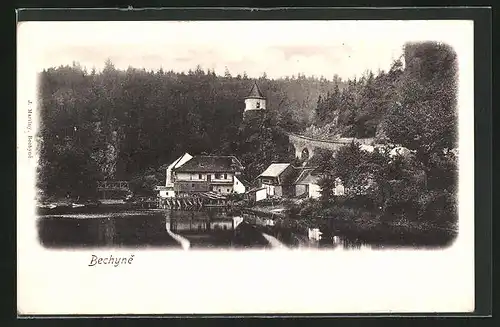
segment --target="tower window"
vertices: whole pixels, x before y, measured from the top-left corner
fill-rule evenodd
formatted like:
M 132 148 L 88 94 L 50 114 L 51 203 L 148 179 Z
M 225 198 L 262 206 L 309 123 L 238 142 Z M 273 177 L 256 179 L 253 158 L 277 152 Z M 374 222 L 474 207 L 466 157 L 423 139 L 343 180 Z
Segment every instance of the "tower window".
M 257 102 L 256 104 L 256 108 L 260 108 L 260 102 Z
M 202 174 L 199 174 L 198 178 L 199 176 L 199 179 L 202 179 Z

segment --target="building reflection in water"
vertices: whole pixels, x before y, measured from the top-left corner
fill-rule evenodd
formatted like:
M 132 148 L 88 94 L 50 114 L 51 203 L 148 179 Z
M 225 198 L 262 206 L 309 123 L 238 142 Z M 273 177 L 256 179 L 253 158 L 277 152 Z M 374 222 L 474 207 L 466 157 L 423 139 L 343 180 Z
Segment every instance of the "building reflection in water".
M 213 211 L 173 211 L 165 211 L 165 222 L 172 232 L 208 233 L 215 231 L 234 231 L 239 220 L 233 217 L 225 215 L 223 212 Z

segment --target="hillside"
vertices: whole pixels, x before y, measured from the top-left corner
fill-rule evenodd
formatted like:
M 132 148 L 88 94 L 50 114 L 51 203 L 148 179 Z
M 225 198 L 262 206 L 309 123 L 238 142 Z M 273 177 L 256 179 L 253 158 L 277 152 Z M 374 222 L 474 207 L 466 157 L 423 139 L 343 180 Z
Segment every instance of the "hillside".
M 40 73 L 39 94 L 40 129 L 39 134 L 40 144 L 39 187 L 48 194 L 86 194 L 95 189 L 95 181 L 103 179 L 138 180 L 138 184 L 152 185 L 162 180 L 163 166 L 187 151 L 191 154 L 232 154 L 242 158 L 249 179 L 273 160 L 288 160 L 290 156 L 284 131 L 295 132 L 326 139 L 338 136 L 357 137 L 389 137 L 414 148 L 422 145 L 430 131 L 418 131 L 423 136 L 419 140 L 404 139 L 414 137 L 407 132 L 409 124 L 417 129 L 432 125 L 432 130 L 452 135 L 457 126 L 453 116 L 440 116 L 422 125 L 427 116 L 424 109 L 422 116 L 414 115 L 415 121 L 408 120 L 404 115 L 415 110 L 415 101 L 429 99 L 425 104 L 431 108 L 452 107 L 455 95 L 453 87 L 454 70 L 450 68 L 455 59 L 453 51 L 442 44 L 429 44 L 405 48 L 405 64 L 397 59 L 388 72 L 368 72 L 359 79 L 343 81 L 336 76 L 331 80 L 300 75 L 292 78 L 270 79 L 264 75 L 257 81 L 268 102 L 267 117 L 251 126 L 243 123 L 244 99 L 255 80 L 244 76 L 232 76 L 228 70 L 223 77 L 211 71 L 205 71 L 200 67 L 186 73 L 137 69 L 117 70 L 109 60 L 102 72 L 88 71 L 77 64 L 47 69 Z M 402 102 L 410 111 L 400 111 Z M 147 183 L 142 180 L 148 175 Z
M 134 179 L 147 172 L 147 176 L 183 153 L 233 154 L 250 158 L 254 156 L 239 152 L 242 148 L 239 144 L 247 141 L 237 139 L 241 133 L 244 99 L 255 80 L 244 76 L 233 77 L 228 71 L 224 76 L 217 76 L 211 71 L 204 71 L 199 67 L 187 73 L 152 71 L 130 68 L 124 71 L 116 69 L 109 60 L 102 72 L 88 71 L 77 64 L 47 69 L 40 73 L 39 96 L 41 153 L 39 187 L 50 194 L 85 193 L 93 189 L 93 181 L 101 179 Z M 258 79 L 259 86 L 268 99 L 268 117 L 265 123 L 270 129 L 300 130 L 309 124 L 319 95 L 334 88 L 334 83 L 325 79 L 309 78 L 300 75 L 296 78 L 269 79 L 264 76 Z M 277 131 L 270 131 L 268 141 L 276 144 Z M 265 133 L 253 142 L 262 143 Z M 270 153 L 280 152 L 275 148 L 270 149 Z

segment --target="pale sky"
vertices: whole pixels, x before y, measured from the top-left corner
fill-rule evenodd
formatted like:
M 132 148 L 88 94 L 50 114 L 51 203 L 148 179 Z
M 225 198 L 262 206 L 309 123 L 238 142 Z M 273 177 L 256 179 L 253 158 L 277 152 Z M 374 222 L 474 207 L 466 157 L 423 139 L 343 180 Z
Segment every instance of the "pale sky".
M 29 40 L 31 59 L 36 70 L 78 62 L 89 70 L 93 67 L 100 71 L 106 59 L 110 58 L 117 68 L 124 69 L 128 67 L 182 71 L 193 69 L 199 64 L 205 69 L 215 69 L 217 74 L 223 74 L 226 66 L 233 76 L 246 72 L 251 77 L 261 76 L 263 72 L 273 78 L 300 74 L 322 76 L 331 79 L 334 73 L 345 79 L 360 76 L 367 70 L 388 69 L 394 59 L 400 57 L 405 41 L 426 40 L 442 40 L 455 32 L 453 23 L 442 21 L 223 21 L 151 22 L 36 22 L 22 23 L 18 35 L 25 41 Z

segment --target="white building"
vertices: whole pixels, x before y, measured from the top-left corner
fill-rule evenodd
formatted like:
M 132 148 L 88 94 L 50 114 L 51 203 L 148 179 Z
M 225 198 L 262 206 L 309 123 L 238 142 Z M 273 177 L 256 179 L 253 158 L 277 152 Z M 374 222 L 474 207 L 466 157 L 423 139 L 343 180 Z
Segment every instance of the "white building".
M 172 179 L 175 195 L 195 194 L 199 192 L 215 192 L 220 194 L 245 193 L 246 187 L 238 177 L 242 174 L 243 167 L 238 159 L 233 156 L 201 156 L 195 156 L 181 165 L 177 166 L 172 169 Z
M 258 187 L 250 190 L 246 193 L 246 197 L 250 200 L 256 202 L 263 200 L 267 198 L 267 189 L 264 187 Z
M 318 180 L 319 180 L 318 176 L 312 174 L 314 169 L 304 169 L 300 174 L 296 180 L 294 184 L 295 184 L 295 196 L 301 196 L 305 195 L 309 198 L 319 198 L 321 189 L 318 184 Z
M 266 99 L 263 95 L 258 86 L 255 82 L 249 94 L 245 99 L 245 112 L 249 111 L 258 110 L 265 110 L 266 108 Z
M 186 153 L 167 167 L 166 174 L 166 185 L 155 188 L 159 191 L 160 198 L 166 198 L 175 197 L 180 195 L 195 194 L 199 192 L 216 192 L 222 194 L 238 193 L 241 194 L 245 193 L 246 187 L 238 177 L 241 173 L 243 167 L 237 158 L 233 156 L 192 156 Z
M 185 163 L 193 158 L 189 153 L 185 153 L 185 154 L 178 158 L 167 167 L 166 172 L 166 181 L 165 186 L 159 186 L 155 189 L 159 191 L 160 198 L 166 198 L 175 197 L 174 184 L 172 178 L 172 170 L 181 166 Z
M 320 177 L 314 173 L 314 169 L 304 169 L 301 173 L 295 182 L 295 196 L 299 197 L 305 195 L 309 198 L 318 199 L 321 195 L 321 188 L 319 182 Z M 341 196 L 345 195 L 345 189 L 340 179 L 338 177 L 335 182 L 335 186 L 332 193 L 336 196 Z
M 289 184 L 287 179 L 295 173 L 294 168 L 288 163 L 272 163 L 268 168 L 257 177 L 259 187 L 267 189 L 267 196 L 274 196 L 279 197 L 286 196 L 287 194 Z

